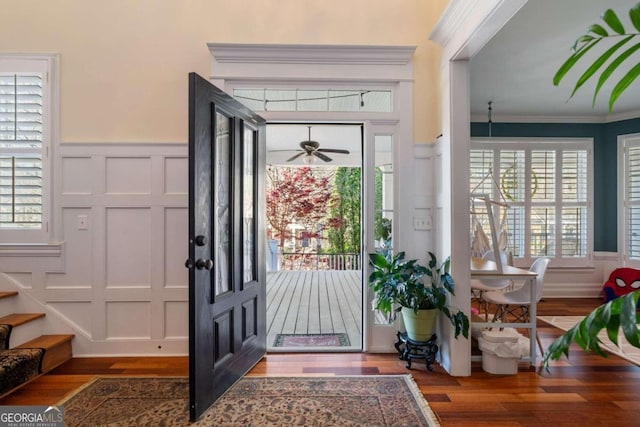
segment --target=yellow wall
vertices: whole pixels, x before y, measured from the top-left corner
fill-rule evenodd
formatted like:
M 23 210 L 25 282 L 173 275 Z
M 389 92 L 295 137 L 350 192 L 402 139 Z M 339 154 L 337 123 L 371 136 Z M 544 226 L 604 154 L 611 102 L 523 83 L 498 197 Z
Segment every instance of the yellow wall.
M 63 142 L 182 142 L 187 140 L 187 73 L 193 70 L 206 77 L 210 75 L 210 56 L 206 42 L 330 44 L 417 45 L 414 70 L 415 83 L 414 140 L 420 142 L 433 141 L 437 135 L 439 48 L 427 39 L 448 0 L 114 0 L 2 0 L 0 19 L 0 53 L 61 53 L 61 138 Z

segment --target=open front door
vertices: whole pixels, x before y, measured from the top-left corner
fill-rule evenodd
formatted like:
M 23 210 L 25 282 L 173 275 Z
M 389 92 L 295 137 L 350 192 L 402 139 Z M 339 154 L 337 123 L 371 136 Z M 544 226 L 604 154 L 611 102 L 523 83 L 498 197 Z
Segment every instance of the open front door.
M 262 358 L 266 351 L 266 281 L 264 243 L 264 208 L 258 194 L 263 194 L 264 158 L 264 120 L 260 117 L 195 73 L 189 74 L 189 258 L 186 263 L 189 273 L 189 343 L 190 417 L 193 422 L 214 402 Z

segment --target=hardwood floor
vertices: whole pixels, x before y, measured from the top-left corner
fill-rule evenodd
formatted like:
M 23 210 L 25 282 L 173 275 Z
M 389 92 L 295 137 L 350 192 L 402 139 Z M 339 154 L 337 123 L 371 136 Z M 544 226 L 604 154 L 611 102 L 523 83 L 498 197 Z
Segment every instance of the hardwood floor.
M 471 377 L 451 377 L 438 365 L 429 373 L 417 362 L 409 372 L 395 354 L 371 354 L 353 353 L 331 354 L 270 354 L 249 373 L 257 376 L 406 374 L 410 372 L 432 408 L 440 419 L 443 426 L 640 426 L 640 368 L 614 356 L 605 359 L 582 351 L 575 345 L 568 358 L 553 364 L 549 372 L 521 367 L 517 376 L 497 376 L 483 372 L 480 362 L 474 362 Z M 54 404 L 96 375 L 150 375 L 187 376 L 188 362 L 187 357 L 161 358 L 101 358 L 73 359 L 1 400 L 0 405 L 45 405 Z M 568 299 L 564 300 L 545 300 L 539 304 L 539 315 L 583 315 L 600 303 L 597 299 Z M 539 321 L 539 334 L 545 349 L 561 332 Z

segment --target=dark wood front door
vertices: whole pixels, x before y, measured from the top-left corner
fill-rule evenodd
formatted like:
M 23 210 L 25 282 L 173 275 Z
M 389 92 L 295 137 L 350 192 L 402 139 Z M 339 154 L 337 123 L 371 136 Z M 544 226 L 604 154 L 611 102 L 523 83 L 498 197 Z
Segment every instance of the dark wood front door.
M 189 273 L 189 341 L 190 419 L 195 420 L 214 402 L 262 358 L 266 351 L 266 280 L 264 246 L 265 222 L 263 216 L 265 211 L 258 194 L 264 194 L 264 120 L 260 117 L 195 73 L 189 76 L 189 258 L 186 263 Z

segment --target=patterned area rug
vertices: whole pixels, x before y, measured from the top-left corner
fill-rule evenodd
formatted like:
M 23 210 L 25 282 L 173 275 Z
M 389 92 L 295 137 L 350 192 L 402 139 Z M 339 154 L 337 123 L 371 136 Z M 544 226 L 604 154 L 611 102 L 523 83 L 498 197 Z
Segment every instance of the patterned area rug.
M 619 346 L 617 346 L 610 341 L 605 330 L 602 330 L 598 336 L 602 343 L 601 347 L 609 352 L 633 363 L 640 366 L 640 349 L 630 345 L 622 333 L 621 331 L 618 336 Z M 584 318 L 583 316 L 538 316 L 537 318 L 558 328 L 564 331 L 567 331 Z
M 188 406 L 188 378 L 152 378 L 100 377 L 63 402 L 66 426 L 229 426 L 411 426 L 440 426 L 439 422 L 410 375 L 390 375 L 386 376 L 330 377 L 245 377 L 236 384 L 195 423 L 189 423 Z
M 350 346 L 350 342 L 347 334 L 343 333 L 337 333 L 335 334 L 277 334 L 274 343 L 274 347 L 333 347 Z

